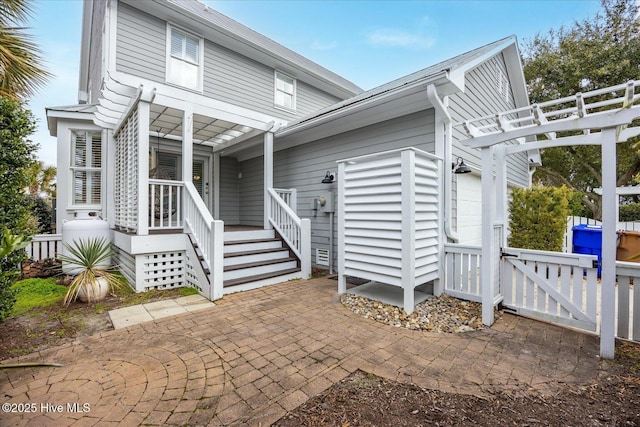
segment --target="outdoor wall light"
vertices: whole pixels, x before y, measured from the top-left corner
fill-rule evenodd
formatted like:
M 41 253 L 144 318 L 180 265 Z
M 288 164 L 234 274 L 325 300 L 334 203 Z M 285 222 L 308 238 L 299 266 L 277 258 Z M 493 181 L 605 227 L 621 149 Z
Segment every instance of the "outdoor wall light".
M 329 171 L 327 171 L 325 176 L 322 180 L 321 183 L 326 184 L 330 184 L 334 182 L 335 181 L 335 177 L 334 174 Z
M 452 163 L 452 169 L 454 174 L 461 174 L 470 173 L 472 172 L 471 168 L 466 165 L 461 157 L 458 157 L 456 163 Z

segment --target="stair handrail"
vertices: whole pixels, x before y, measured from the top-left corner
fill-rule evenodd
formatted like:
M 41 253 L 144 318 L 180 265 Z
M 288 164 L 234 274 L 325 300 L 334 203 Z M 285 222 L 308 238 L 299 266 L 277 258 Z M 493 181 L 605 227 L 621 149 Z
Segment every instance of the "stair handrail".
M 223 269 L 224 225 L 223 221 L 215 220 L 204 202 L 192 182 L 184 182 L 184 219 L 186 231 L 192 234 L 196 242 L 202 253 L 203 258 L 208 265 L 210 269 L 209 277 L 211 285 L 211 292 L 210 299 L 214 300 L 222 297 L 223 277 L 222 279 Z
M 270 203 L 268 219 L 270 223 L 291 249 L 301 262 L 302 276 L 309 277 L 311 273 L 310 219 L 301 219 L 287 204 L 273 188 L 267 188 Z

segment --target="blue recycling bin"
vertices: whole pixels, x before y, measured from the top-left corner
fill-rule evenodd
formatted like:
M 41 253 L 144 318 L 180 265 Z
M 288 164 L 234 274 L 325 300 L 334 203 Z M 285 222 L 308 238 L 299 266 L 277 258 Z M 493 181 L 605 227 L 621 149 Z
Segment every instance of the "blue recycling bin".
M 598 277 L 601 277 L 602 257 L 602 226 L 596 225 L 580 224 L 572 227 L 573 235 L 573 248 L 572 252 L 582 254 L 597 255 L 598 259 Z

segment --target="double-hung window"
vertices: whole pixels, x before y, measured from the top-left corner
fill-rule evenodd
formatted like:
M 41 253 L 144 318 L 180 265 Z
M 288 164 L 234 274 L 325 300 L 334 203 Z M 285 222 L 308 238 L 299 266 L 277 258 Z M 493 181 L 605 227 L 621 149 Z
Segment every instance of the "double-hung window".
M 101 204 L 101 177 L 102 155 L 102 139 L 101 132 L 91 131 L 72 131 L 71 169 L 72 177 L 72 205 L 91 205 L 93 206 Z
M 275 106 L 278 107 L 294 111 L 296 110 L 296 79 L 279 71 L 275 71 Z
M 188 33 L 168 25 L 167 73 L 167 82 L 190 89 L 197 90 L 201 90 L 202 72 L 201 74 L 202 54 L 202 41 L 203 40 Z

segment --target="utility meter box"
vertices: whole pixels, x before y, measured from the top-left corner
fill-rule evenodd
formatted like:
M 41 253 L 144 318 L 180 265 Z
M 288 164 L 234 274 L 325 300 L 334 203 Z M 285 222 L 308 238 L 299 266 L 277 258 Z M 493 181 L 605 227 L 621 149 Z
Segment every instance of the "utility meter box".
M 334 205 L 334 192 L 330 191 L 326 191 L 320 196 L 324 201 L 324 205 L 320 204 L 319 211 L 323 213 L 331 213 L 335 212 Z

